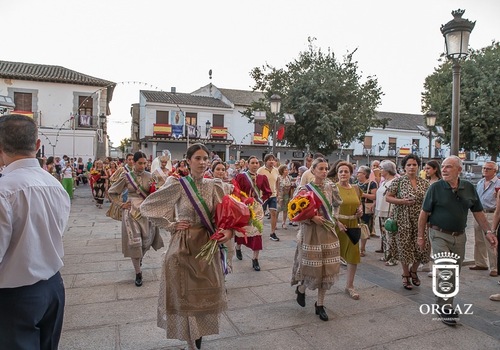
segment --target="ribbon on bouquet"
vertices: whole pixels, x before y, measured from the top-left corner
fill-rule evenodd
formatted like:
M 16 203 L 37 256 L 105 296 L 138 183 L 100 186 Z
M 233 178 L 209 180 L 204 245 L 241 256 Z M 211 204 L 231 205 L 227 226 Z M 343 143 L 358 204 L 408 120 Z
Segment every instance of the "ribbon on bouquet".
M 216 231 L 212 221 L 212 215 L 205 201 L 199 192 L 196 185 L 194 181 L 190 175 L 180 178 L 179 181 L 185 191 L 193 207 L 200 218 L 201 222 L 205 228 L 209 231 L 211 237 Z M 227 248 L 222 244 L 218 244 L 221 258 L 222 270 L 225 276 L 226 274 L 227 276 L 229 268 L 227 262 Z

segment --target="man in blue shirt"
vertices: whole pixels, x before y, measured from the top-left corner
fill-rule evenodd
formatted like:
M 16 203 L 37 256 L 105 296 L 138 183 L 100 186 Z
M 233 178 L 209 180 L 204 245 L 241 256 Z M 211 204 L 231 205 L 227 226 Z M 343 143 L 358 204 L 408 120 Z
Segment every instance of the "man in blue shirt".
M 500 187 L 500 181 L 496 175 L 498 170 L 498 167 L 496 163 L 492 161 L 487 161 L 482 168 L 482 173 L 483 177 L 477 184 L 476 188 L 486 217 L 491 225 L 496 206 L 496 187 Z M 483 231 L 481 229 L 477 223 L 475 223 L 474 228 L 475 237 L 474 248 L 474 257 L 475 265 L 468 267 L 472 270 L 488 270 L 488 265 L 490 269 L 490 276 L 494 277 L 498 276 L 497 268 L 496 255 L 495 251 L 486 243 Z

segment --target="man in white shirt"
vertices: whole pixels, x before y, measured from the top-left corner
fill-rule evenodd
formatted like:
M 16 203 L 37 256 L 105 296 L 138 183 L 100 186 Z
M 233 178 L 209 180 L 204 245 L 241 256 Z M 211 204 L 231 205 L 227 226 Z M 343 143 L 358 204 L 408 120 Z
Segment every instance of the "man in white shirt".
M 312 160 L 319 158 L 324 158 L 326 157 L 322 154 L 318 152 L 319 153 L 315 153 L 313 157 L 309 156 L 306 160 L 306 166 L 309 168 L 303 174 L 300 181 L 300 186 L 304 186 L 312 181 L 314 181 L 314 176 L 311 170 L 312 166 Z
M 498 171 L 498 165 L 492 161 L 488 161 L 483 165 L 482 170 L 483 179 L 479 180 L 476 186 L 476 189 L 483 207 L 483 212 L 491 225 L 493 221 L 493 214 L 496 208 L 496 188 L 500 187 L 500 181 L 496 175 Z M 494 277 L 498 276 L 496 251 L 486 242 L 485 236 L 477 221 L 474 225 L 474 262 L 476 263 L 468 268 L 472 270 L 486 270 L 490 269 L 490 276 Z
M 0 347 L 6 349 L 57 349 L 62 329 L 65 299 L 64 285 L 59 271 L 63 264 L 63 246 L 62 237 L 68 221 L 70 209 L 70 198 L 60 183 L 49 173 L 41 168 L 36 158 L 36 153 L 40 146 L 36 124 L 32 118 L 17 114 L 0 117 L 0 159 L 6 166 L 0 179 L 0 337 Z
M 268 208 L 270 213 L 271 225 L 271 230 L 270 239 L 274 241 L 280 241 L 275 232 L 276 231 L 277 217 L 277 181 L 279 176 L 279 172 L 274 166 L 276 159 L 273 154 L 267 154 L 264 158 L 264 166 L 258 169 L 257 174 L 264 175 L 268 178 L 269 185 L 272 192 L 271 196 L 264 202 L 263 207 L 264 213 Z

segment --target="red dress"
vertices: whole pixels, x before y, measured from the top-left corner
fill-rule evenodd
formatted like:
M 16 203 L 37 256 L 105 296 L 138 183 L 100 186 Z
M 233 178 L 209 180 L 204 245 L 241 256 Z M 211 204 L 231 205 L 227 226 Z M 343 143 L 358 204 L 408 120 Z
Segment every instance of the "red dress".
M 260 191 L 260 195 L 253 190 L 253 186 L 251 185 L 247 176 L 245 173 L 241 173 L 234 177 L 241 191 L 245 192 L 250 197 L 259 199 L 256 203 L 256 210 L 255 210 L 257 218 L 261 220 L 263 219 L 263 212 L 262 207 L 258 202 L 264 202 L 271 196 L 272 192 L 269 185 L 268 178 L 264 175 L 256 175 L 249 173 L 255 186 Z M 246 228 L 247 232 L 246 237 L 237 233 L 235 239 L 236 244 L 242 244 L 255 251 L 258 250 L 262 250 L 262 234 L 257 231 L 253 226 L 247 226 Z

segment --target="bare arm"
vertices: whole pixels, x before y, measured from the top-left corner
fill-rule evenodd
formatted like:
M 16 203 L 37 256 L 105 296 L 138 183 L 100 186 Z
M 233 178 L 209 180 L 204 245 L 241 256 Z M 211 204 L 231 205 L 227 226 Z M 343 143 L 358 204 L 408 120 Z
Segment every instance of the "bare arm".
M 426 239 L 425 234 L 425 227 L 427 226 L 428 216 L 429 218 L 429 213 L 422 210 L 421 210 L 419 215 L 418 222 L 418 235 L 417 242 L 418 246 L 422 249 L 424 248 Z
M 498 191 L 496 197 L 496 208 L 493 217 L 492 225 L 493 230 L 495 230 L 497 229 L 500 222 L 500 191 Z
M 497 241 L 496 236 L 491 229 L 490 225 L 485 215 L 484 216 L 484 212 L 480 211 L 481 212 L 473 212 L 473 215 L 475 219 L 483 231 L 488 233 L 485 236 L 487 241 L 491 244 L 492 248 L 496 249 L 497 247 L 498 242 Z

